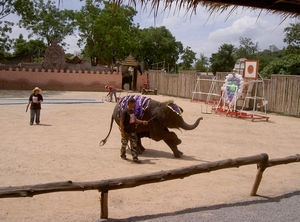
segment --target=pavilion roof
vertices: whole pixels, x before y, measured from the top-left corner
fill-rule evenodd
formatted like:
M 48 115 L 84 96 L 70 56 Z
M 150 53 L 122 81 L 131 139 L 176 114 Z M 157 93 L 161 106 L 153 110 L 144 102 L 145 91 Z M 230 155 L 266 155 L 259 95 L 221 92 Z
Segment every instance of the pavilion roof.
M 138 64 L 138 63 L 132 55 L 130 54 L 122 63 L 121 61 L 121 65 L 126 66 L 137 66 Z

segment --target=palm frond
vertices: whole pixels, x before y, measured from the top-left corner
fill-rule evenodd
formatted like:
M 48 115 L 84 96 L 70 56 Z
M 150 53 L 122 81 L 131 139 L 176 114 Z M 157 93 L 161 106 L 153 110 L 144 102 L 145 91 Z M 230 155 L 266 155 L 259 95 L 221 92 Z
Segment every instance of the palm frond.
M 119 4 L 128 4 L 134 7 L 136 7 L 138 4 L 145 8 L 145 6 L 150 4 L 151 12 L 153 12 L 156 17 L 160 7 L 164 10 L 172 9 L 170 8 L 175 5 L 175 10 L 180 10 L 184 9 L 187 13 L 196 14 L 196 10 L 198 6 L 203 6 L 210 15 L 217 13 L 223 13 L 229 9 L 228 17 L 235 11 L 239 8 L 254 10 L 259 10 L 260 12 L 264 11 L 269 14 L 273 14 L 279 16 L 284 20 L 288 18 L 295 18 L 300 17 L 300 0 L 249 0 L 245 1 L 235 0 L 215 0 L 211 1 L 201 0 L 109 0 L 112 2 Z

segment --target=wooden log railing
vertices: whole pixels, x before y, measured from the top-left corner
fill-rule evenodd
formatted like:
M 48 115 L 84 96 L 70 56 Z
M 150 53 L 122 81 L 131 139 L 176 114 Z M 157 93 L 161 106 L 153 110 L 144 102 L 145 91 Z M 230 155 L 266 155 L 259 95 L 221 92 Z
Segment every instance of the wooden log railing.
M 266 168 L 282 164 L 286 164 L 296 162 L 300 162 L 300 154 L 279 159 L 269 160 L 268 155 L 264 153 L 262 154 L 245 157 L 241 157 L 233 159 L 229 159 L 206 163 L 165 171 L 161 171 L 148 174 L 119 178 L 98 181 L 84 182 L 74 182 L 70 181 L 49 183 L 33 185 L 2 187 L 0 187 L 0 198 L 29 197 L 36 195 L 55 192 L 75 191 L 98 190 L 101 194 L 101 218 L 108 218 L 108 191 L 126 188 L 130 188 L 146 184 L 162 182 L 175 179 L 182 179 L 189 176 L 197 174 L 206 173 L 228 168 L 237 168 L 246 165 L 257 164 L 257 174 L 250 195 L 255 196 L 262 178 L 262 174 Z

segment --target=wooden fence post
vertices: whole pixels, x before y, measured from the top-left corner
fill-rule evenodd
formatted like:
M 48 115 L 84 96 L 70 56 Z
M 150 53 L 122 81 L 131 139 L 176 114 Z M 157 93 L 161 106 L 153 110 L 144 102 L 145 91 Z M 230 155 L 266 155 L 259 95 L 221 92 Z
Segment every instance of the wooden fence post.
M 108 217 L 108 195 L 109 185 L 108 181 L 104 180 L 106 181 L 102 181 L 103 183 L 103 189 L 102 187 L 101 191 L 100 206 L 101 214 L 100 218 L 103 219 L 107 219 Z
M 255 196 L 256 194 L 261 181 L 264 170 L 268 167 L 268 159 L 269 159 L 267 154 L 265 153 L 263 153 L 264 158 L 263 162 L 262 162 L 258 164 L 257 165 L 257 172 L 254 184 L 251 191 L 250 196 Z

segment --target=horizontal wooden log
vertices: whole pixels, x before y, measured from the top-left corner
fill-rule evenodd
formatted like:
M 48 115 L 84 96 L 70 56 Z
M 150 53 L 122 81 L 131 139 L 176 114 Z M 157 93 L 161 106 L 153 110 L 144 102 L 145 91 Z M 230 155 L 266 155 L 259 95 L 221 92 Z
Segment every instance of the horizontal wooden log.
M 300 154 L 295 154 L 297 155 L 290 156 L 283 158 L 281 158 L 269 160 L 268 165 L 267 167 L 271 167 L 279 165 L 292 163 L 299 162 L 300 162 Z
M 125 188 L 130 188 L 146 184 L 161 182 L 176 179 L 182 179 L 189 176 L 196 174 L 205 173 L 222 169 L 231 168 L 236 168 L 241 166 L 253 164 L 257 164 L 268 160 L 268 154 L 261 154 L 247 157 L 241 157 L 233 159 L 229 159 L 212 162 L 205 163 L 166 171 L 162 171 L 146 174 L 136 176 L 89 182 L 72 182 L 72 181 L 48 183 L 44 184 L 32 185 L 9 187 L 4 187 L 0 188 L 0 198 L 17 197 L 31 197 L 36 195 L 55 192 L 74 191 L 97 190 L 103 192 L 103 191 L 114 190 Z

